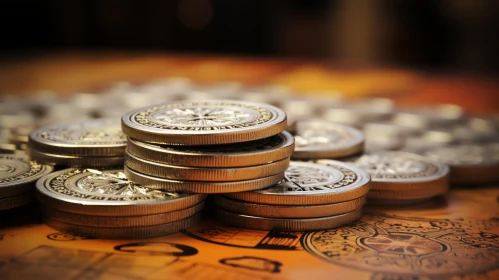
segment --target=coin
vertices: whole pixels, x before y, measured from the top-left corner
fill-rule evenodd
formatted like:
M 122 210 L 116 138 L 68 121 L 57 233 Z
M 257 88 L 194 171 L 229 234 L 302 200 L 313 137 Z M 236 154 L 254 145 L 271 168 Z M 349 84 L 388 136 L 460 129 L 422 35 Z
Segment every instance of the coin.
M 60 165 L 70 167 L 84 167 L 93 168 L 110 167 L 123 165 L 124 161 L 124 156 L 111 156 L 107 157 L 103 156 L 102 157 L 94 156 L 70 156 L 51 154 L 45 153 L 30 149 L 29 154 L 32 159 L 45 164 L 56 165 Z
M 292 135 L 285 131 L 270 137 L 252 141 L 232 144 L 201 146 L 161 146 L 128 139 L 127 150 L 130 154 L 145 160 L 181 166 L 200 167 L 232 167 L 253 166 L 260 165 L 281 160 L 290 157 L 294 149 L 294 139 Z
M 414 190 L 389 191 L 381 191 L 371 190 L 367 195 L 368 200 L 370 201 L 374 199 L 393 200 L 409 200 L 407 199 L 413 200 L 418 199 L 429 198 L 440 195 L 444 194 L 448 191 L 448 187 L 443 184 L 440 186 L 431 188 Z
M 139 183 L 144 186 L 155 189 L 173 191 L 196 193 L 205 193 L 209 194 L 216 193 L 224 193 L 239 192 L 260 189 L 274 185 L 281 181 L 284 177 L 284 173 L 282 173 L 266 177 L 250 180 L 227 182 L 188 181 L 173 180 L 160 178 L 146 175 L 133 170 L 125 166 L 124 172 L 127 177 L 132 181 Z
M 54 208 L 50 208 L 50 206 L 42 207 L 42 211 L 45 216 L 57 221 L 76 225 L 80 225 L 94 227 L 112 228 L 133 227 L 149 226 L 163 224 L 181 220 L 192 216 L 202 210 L 204 206 L 204 202 L 201 202 L 191 207 L 174 211 L 151 215 L 137 216 L 112 217 L 108 216 L 104 216 L 84 215 L 58 210 Z
M 364 138 L 362 132 L 352 127 L 327 122 L 319 120 L 298 121 L 296 125 L 295 146 L 295 150 L 292 157 L 296 159 L 316 159 L 339 158 L 353 155 L 362 152 L 364 144 Z
M 190 207 L 202 201 L 207 196 L 198 194 L 189 194 L 171 193 L 147 188 L 136 184 L 126 179 L 121 170 L 110 170 L 102 172 L 89 169 L 70 169 L 55 172 L 40 179 L 36 184 L 38 199 L 44 204 L 57 209 L 68 212 L 100 216 L 130 216 L 149 215 L 179 210 Z
M 176 180 L 199 181 L 214 181 L 218 182 L 227 181 L 235 181 L 248 180 L 265 177 L 284 172 L 289 165 L 290 160 L 289 158 L 267 164 L 255 166 L 231 168 L 215 168 L 193 167 L 187 167 L 163 164 L 160 163 L 147 161 L 126 153 L 125 156 L 125 163 L 129 168 L 141 173 L 152 176 L 156 176 L 162 178 Z
M 250 102 L 223 100 L 214 100 L 210 101 L 187 101 L 167 103 L 135 110 L 124 115 L 122 119 L 122 131 L 131 138 L 144 142 L 164 144 L 199 145 L 205 145 L 235 143 L 261 139 L 275 135 L 283 131 L 286 127 L 286 115 L 282 110 L 270 105 Z
M 15 155 L 0 154 L 0 198 L 19 195 L 34 190 L 34 182 L 41 177 L 53 171 L 53 167 L 46 165 L 40 164 L 34 161 L 29 160 L 29 158 L 25 156 Z
M 388 207 L 395 206 L 402 206 L 419 205 L 423 203 L 427 202 L 433 198 L 431 197 L 423 197 L 425 198 L 405 199 L 372 199 L 368 200 L 367 206 L 377 206 L 375 207 L 384 206 Z
M 362 215 L 362 208 L 357 209 L 357 210 L 344 214 L 326 217 L 301 219 L 293 219 L 267 218 L 233 213 L 220 209 L 216 209 L 216 215 L 218 219 L 232 226 L 251 229 L 264 230 L 298 231 L 310 231 L 335 228 L 352 223 L 360 219 Z
M 349 164 L 337 161 L 328 160 L 328 166 L 320 164 L 292 161 L 289 168 L 286 170 L 284 180 L 278 184 L 262 190 L 226 194 L 226 196 L 238 200 L 260 204 L 279 205 L 309 205 L 328 204 L 353 200 L 363 196 L 370 190 L 370 179 L 369 174 L 365 171 Z
M 26 194 L 18 195 L 5 198 L 0 198 L 0 211 L 19 207 L 25 205 L 29 203 L 33 200 L 33 195 L 32 193 L 28 193 Z
M 448 181 L 449 169 L 447 165 L 436 162 L 426 157 L 410 153 L 394 151 L 381 151 L 376 153 L 364 155 L 349 162 L 368 171 L 371 176 L 373 184 L 372 191 L 415 191 L 437 189 L 443 191 L 448 189 Z
M 111 119 L 97 119 L 86 121 L 52 125 L 42 127 L 29 134 L 29 144 L 32 149 L 44 153 L 75 156 L 122 156 L 126 145 L 126 137 L 121 131 L 119 120 Z
M 59 231 L 81 236 L 108 239 L 134 239 L 156 237 L 175 233 L 190 227 L 200 220 L 200 213 L 191 217 L 181 220 L 169 223 L 150 226 L 136 227 L 112 228 L 93 227 L 78 225 L 56 221 L 48 217 L 44 217 L 43 222 L 48 226 Z
M 363 206 L 366 200 L 364 196 L 353 200 L 339 203 L 318 205 L 302 206 L 276 205 L 268 205 L 243 202 L 226 198 L 222 196 L 214 196 L 214 204 L 221 208 L 230 212 L 254 216 L 273 218 L 311 218 L 331 216 L 347 213 L 355 210 Z

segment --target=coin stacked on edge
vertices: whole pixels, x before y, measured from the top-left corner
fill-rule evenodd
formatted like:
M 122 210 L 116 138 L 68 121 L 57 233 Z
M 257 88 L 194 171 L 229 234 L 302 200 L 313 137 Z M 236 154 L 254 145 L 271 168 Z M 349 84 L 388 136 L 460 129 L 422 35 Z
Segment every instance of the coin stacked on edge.
M 174 233 L 187 228 L 194 224 L 200 217 L 199 213 L 203 208 L 206 195 L 198 194 L 185 194 L 173 193 L 146 188 L 127 180 L 121 169 L 115 170 L 100 171 L 91 169 L 78 169 L 70 168 L 49 174 L 39 179 L 36 185 L 38 199 L 41 203 L 45 224 L 59 231 L 88 237 L 118 239 L 129 239 L 154 237 Z
M 262 190 L 226 194 L 222 196 L 217 196 L 214 201 L 218 208 L 216 214 L 218 218 L 229 225 L 246 228 L 265 230 L 300 231 L 316 230 L 333 228 L 354 222 L 360 219 L 362 215 L 362 208 L 365 202 L 365 196 L 370 188 L 370 176 L 366 171 L 349 164 L 333 160 L 321 160 L 321 164 L 292 161 L 289 168 L 285 173 L 285 179 L 278 184 Z
M 90 167 L 94 168 L 118 166 L 122 165 L 124 161 L 124 152 L 126 144 L 126 136 L 122 133 L 119 120 L 117 119 L 96 119 L 86 121 L 60 124 L 56 124 L 42 127 L 29 134 L 29 154 L 31 158 L 41 163 L 73 167 Z
M 53 167 L 46 165 L 40 164 L 34 161 L 29 160 L 27 156 L 16 155 L 0 154 L 0 210 L 4 210 L 19 207 L 27 204 L 32 201 L 34 195 L 35 183 L 36 180 L 52 171 Z
M 402 205 L 415 204 L 447 193 L 449 186 L 449 166 L 432 160 L 426 157 L 411 153 L 394 151 L 386 151 L 367 154 L 351 160 L 349 162 L 368 171 L 371 176 L 372 182 L 372 188 L 367 196 L 369 204 L 380 205 Z
M 288 167 L 294 147 L 294 138 L 284 130 L 286 126 L 286 114 L 281 110 L 271 105 L 240 101 L 218 100 L 206 101 L 187 101 L 167 103 L 135 110 L 122 117 L 122 130 L 129 137 L 125 157 L 125 174 L 130 180 L 151 188 L 172 191 L 182 191 L 196 193 L 225 193 L 246 191 L 264 188 L 278 183 L 284 176 L 284 172 Z

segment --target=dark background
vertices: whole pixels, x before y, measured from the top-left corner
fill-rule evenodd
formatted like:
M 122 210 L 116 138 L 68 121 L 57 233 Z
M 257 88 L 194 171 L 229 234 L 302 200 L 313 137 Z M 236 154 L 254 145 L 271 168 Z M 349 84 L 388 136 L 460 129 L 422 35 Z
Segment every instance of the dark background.
M 356 65 L 393 65 L 417 68 L 448 69 L 496 73 L 499 69 L 499 39 L 499 1 L 489 0 L 407 1 L 365 0 L 321 1 L 183 0 L 167 1 L 95 0 L 85 1 L 81 0 L 21 1 L 8 0 L 0 2 L 0 58 L 7 59 L 35 52 L 55 52 L 63 50 L 123 50 L 160 51 L 273 57 L 310 58 Z

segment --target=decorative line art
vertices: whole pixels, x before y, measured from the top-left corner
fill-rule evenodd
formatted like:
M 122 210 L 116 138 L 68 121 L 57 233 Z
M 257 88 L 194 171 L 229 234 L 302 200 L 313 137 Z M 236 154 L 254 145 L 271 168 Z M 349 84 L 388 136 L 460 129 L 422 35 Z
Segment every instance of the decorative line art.
M 126 244 L 118 245 L 114 247 L 115 250 L 120 252 L 131 253 L 143 254 L 153 256 L 172 256 L 179 257 L 196 255 L 199 252 L 196 248 L 189 246 L 181 244 L 170 243 L 164 242 L 145 242 L 143 243 L 130 243 Z
M 462 276 L 483 273 L 499 268 L 499 235 L 485 231 L 497 226 L 493 221 L 466 221 L 462 219 L 433 219 L 415 218 L 381 215 L 365 215 L 361 221 L 349 226 L 329 230 L 306 233 L 302 238 L 302 245 L 309 253 L 327 261 L 354 269 L 360 269 L 379 274 L 376 279 L 412 279 L 411 277 L 421 277 L 421 279 L 428 279 L 452 276 Z M 383 278 L 385 274 L 398 276 L 395 278 L 389 276 Z
M 207 126 L 217 126 L 235 124 L 248 119 L 251 115 L 241 110 L 230 110 L 223 108 L 180 108 L 182 109 L 177 109 L 165 111 L 154 117 L 157 121 L 180 125 Z
M 79 236 L 71 234 L 60 232 L 56 232 L 47 235 L 47 239 L 55 241 L 74 241 L 79 240 L 94 239 L 90 237 Z
M 221 259 L 219 262 L 222 264 L 238 268 L 243 268 L 258 271 L 262 271 L 272 273 L 281 273 L 280 267 L 283 265 L 280 262 L 263 258 L 251 256 L 241 256 L 243 257 L 238 257 Z
M 230 226 L 218 225 L 214 222 L 210 222 L 192 227 L 181 232 L 190 237 L 203 241 L 220 245 L 243 248 L 279 250 L 303 250 L 303 249 L 299 241 L 304 232 L 292 232 L 270 231 L 255 230 L 229 227 Z
M 0 267 L 0 273 L 2 280 L 19 279 L 36 279 L 42 270 L 44 279 L 129 279 L 200 279 L 213 280 L 217 279 L 260 280 L 271 279 L 268 277 L 215 265 L 181 260 L 179 257 L 165 256 L 152 257 L 145 255 L 135 255 L 107 252 L 61 248 L 49 246 L 39 246 L 10 260 Z

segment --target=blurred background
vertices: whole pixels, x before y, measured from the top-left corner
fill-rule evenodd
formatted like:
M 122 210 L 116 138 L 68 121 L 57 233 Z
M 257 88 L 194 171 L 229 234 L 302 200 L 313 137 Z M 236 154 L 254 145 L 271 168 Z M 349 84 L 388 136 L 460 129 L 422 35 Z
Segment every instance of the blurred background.
M 165 51 L 169 52 L 295 58 L 310 58 L 356 66 L 398 66 L 422 69 L 452 70 L 483 73 L 496 73 L 499 69 L 499 39 L 499 1 L 489 0 L 414 0 L 404 1 L 376 0 L 265 1 L 245 0 L 232 1 L 212 0 L 135 1 L 129 0 L 72 0 L 20 1 L 6 0 L 0 3 L 0 31 L 2 35 L 0 50 L 0 59 L 4 61 L 42 52 L 55 52 L 63 50 L 99 50 Z

